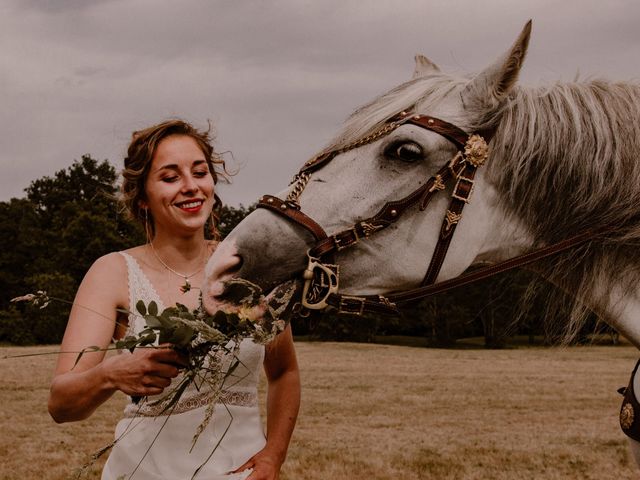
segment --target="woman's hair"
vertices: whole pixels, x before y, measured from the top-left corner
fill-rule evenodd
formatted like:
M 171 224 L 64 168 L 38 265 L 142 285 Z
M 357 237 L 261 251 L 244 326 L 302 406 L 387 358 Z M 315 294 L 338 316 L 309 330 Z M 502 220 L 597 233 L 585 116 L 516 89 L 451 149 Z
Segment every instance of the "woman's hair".
M 133 133 L 127 152 L 122 173 L 123 179 L 120 199 L 125 208 L 133 219 L 141 223 L 146 230 L 154 231 L 154 223 L 150 212 L 141 205 L 146 199 L 145 185 L 150 169 L 153 157 L 161 140 L 173 135 L 185 135 L 195 140 L 204 155 L 215 184 L 219 176 L 226 179 L 228 175 L 224 161 L 215 151 L 212 145 L 213 137 L 210 123 L 207 131 L 200 131 L 185 121 L 178 119 L 172 119 Z M 217 194 L 214 194 L 214 205 L 207 231 L 215 240 L 219 239 L 219 233 L 216 227 L 219 220 L 221 201 Z

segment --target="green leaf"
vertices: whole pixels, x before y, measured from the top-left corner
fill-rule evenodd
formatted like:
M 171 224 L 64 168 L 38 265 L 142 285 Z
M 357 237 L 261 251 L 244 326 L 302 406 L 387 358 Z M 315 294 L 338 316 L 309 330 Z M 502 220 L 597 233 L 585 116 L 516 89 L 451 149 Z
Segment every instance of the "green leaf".
M 195 334 L 195 330 L 187 325 L 179 325 L 169 331 L 166 336 L 164 340 L 160 341 L 170 343 L 177 346 L 188 346 L 191 342 Z
M 147 316 L 145 317 L 146 325 L 148 328 L 159 328 L 163 325 L 162 321 L 159 317 L 153 316 Z
M 154 316 L 156 316 L 158 313 L 158 307 L 155 301 L 151 301 L 148 306 L 148 314 Z
M 178 310 L 179 311 L 185 312 L 189 312 L 189 308 L 184 305 L 180 303 L 176 303 L 176 307 Z
M 151 332 L 150 332 L 140 338 L 138 345 L 140 346 L 144 346 L 153 344 L 156 340 L 157 337 L 155 333 Z
M 136 310 L 143 316 L 147 314 L 147 310 L 145 305 L 143 301 L 141 300 L 139 300 L 136 304 Z

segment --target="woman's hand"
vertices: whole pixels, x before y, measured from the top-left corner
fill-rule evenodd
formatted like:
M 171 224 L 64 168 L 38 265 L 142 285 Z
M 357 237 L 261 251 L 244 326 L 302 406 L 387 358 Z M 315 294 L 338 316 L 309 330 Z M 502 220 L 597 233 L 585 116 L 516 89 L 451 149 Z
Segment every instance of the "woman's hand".
M 131 355 L 122 354 L 108 358 L 102 364 L 106 379 L 113 388 L 119 390 L 128 395 L 140 397 L 160 394 L 180 372 L 181 368 L 186 367 L 186 359 L 168 344 L 157 347 L 137 347 Z
M 282 463 L 278 456 L 270 452 L 265 448 L 257 453 L 240 467 L 231 473 L 239 473 L 252 467 L 253 471 L 245 480 L 278 480 L 280 470 Z

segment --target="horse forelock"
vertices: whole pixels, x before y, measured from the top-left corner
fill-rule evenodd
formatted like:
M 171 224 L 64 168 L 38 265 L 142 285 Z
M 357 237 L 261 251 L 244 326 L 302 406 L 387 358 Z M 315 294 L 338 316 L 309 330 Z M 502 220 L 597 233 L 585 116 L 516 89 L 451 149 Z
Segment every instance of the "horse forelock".
M 525 224 L 539 244 L 551 244 L 590 228 L 611 226 L 611 230 L 593 241 L 538 267 L 544 276 L 569 290 L 582 300 L 591 299 L 596 307 L 609 311 L 607 286 L 618 285 L 627 290 L 635 290 L 640 279 L 640 165 L 637 158 L 640 147 L 640 84 L 598 81 L 560 84 L 538 88 L 516 88 L 500 111 L 483 119 L 490 123 L 499 118 L 499 126 L 492 142 L 487 178 L 497 187 L 503 208 Z M 578 332 L 586 315 L 583 305 L 573 304 L 568 332 L 570 336 Z

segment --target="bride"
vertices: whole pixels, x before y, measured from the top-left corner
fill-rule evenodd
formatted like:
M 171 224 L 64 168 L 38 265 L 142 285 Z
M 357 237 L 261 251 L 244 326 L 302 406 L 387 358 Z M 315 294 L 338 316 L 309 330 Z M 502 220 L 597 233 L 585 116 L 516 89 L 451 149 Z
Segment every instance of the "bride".
M 265 348 L 245 338 L 236 354 L 239 364 L 220 393 L 190 385 L 168 414 L 152 403 L 179 382 L 185 361 L 176 350 L 169 348 L 143 348 L 108 356 L 102 351 L 86 352 L 76 364 L 77 353 L 60 353 L 51 386 L 48 411 L 57 423 L 86 419 L 118 390 L 133 398 L 116 428 L 114 446 L 102 473 L 102 480 L 130 479 L 147 480 L 200 478 L 210 480 L 225 479 L 273 480 L 278 478 L 298 413 L 300 398 L 299 374 L 290 326 Z M 215 212 L 220 203 L 215 191 L 217 169 L 225 167 L 214 151 L 207 132 L 198 131 L 186 122 L 173 120 L 136 132 L 129 147 L 123 174 L 123 200 L 131 215 L 145 226 L 149 243 L 100 257 L 88 271 L 78 290 L 61 347 L 61 352 L 78 352 L 90 346 L 106 347 L 114 339 L 138 333 L 145 325 L 139 316 L 121 314 L 122 310 L 134 311 L 136 301 L 155 301 L 161 310 L 178 302 L 192 309 L 198 305 L 205 264 L 216 247 L 216 242 L 204 239 L 207 222 L 215 235 Z M 257 399 L 257 387 L 261 362 L 268 382 L 266 437 L 263 430 Z M 216 400 L 214 414 L 192 449 L 192 439 L 205 416 L 205 408 Z M 217 357 L 218 368 L 227 368 L 234 359 L 231 354 Z

